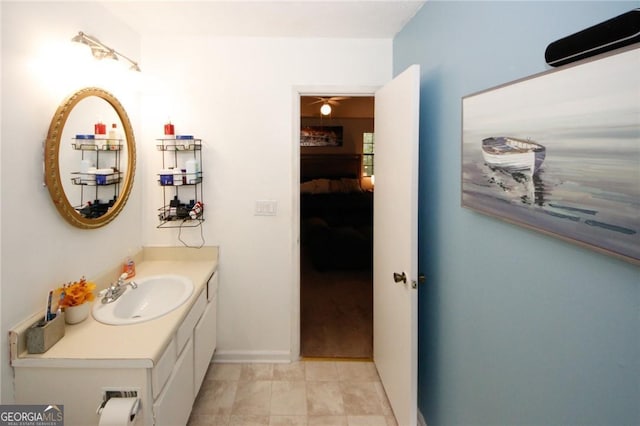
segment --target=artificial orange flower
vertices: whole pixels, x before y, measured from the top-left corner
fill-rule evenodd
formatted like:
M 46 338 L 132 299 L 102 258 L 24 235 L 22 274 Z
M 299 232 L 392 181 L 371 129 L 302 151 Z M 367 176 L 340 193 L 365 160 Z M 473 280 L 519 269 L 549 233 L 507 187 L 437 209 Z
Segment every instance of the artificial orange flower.
M 95 295 L 93 293 L 96 287 L 95 283 L 87 281 L 83 276 L 79 281 L 65 284 L 59 289 L 61 292 L 61 299 L 59 305 L 61 307 L 77 306 L 95 299 Z

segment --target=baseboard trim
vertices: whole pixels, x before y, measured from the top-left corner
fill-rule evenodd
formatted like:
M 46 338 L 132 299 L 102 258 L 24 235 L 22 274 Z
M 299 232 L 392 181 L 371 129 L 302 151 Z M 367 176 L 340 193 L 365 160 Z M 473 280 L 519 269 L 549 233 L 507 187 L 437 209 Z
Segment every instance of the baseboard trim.
M 286 351 L 219 351 L 217 349 L 212 360 L 213 363 L 290 363 L 292 359 L 290 352 Z
M 417 422 L 418 426 L 427 426 L 426 419 L 425 421 L 424 417 L 419 409 L 418 410 L 418 417 Z
M 302 356 L 300 359 L 303 361 L 321 361 L 338 362 L 336 361 L 343 362 L 373 362 L 373 359 L 370 357 L 363 358 L 341 357 L 312 357 Z

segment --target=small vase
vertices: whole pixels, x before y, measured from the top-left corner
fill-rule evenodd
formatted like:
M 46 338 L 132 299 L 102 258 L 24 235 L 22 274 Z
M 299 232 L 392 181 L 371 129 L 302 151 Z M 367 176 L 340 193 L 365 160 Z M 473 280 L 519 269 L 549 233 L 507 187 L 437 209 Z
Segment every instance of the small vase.
M 75 306 L 71 306 L 65 307 L 65 322 L 68 324 L 76 324 L 81 322 L 85 320 L 89 316 L 91 304 L 89 303 L 85 303 Z

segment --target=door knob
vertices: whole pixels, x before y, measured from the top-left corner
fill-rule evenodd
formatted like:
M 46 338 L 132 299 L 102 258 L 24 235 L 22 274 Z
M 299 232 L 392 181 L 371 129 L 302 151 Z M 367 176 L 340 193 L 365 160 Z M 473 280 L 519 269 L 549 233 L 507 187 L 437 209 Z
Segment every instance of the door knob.
M 400 283 L 401 282 L 406 284 L 407 282 L 407 278 L 405 272 L 400 273 L 394 272 L 393 274 L 393 278 L 396 283 Z

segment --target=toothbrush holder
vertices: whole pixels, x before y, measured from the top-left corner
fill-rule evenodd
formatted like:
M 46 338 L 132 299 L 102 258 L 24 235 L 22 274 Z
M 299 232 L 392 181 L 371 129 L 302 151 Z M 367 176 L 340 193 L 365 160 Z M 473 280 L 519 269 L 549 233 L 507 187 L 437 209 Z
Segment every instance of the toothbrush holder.
M 31 354 L 37 354 L 44 353 L 64 336 L 65 332 L 65 326 L 64 313 L 56 315 L 53 319 L 45 323 L 44 318 L 30 327 L 26 330 L 26 340 L 27 352 Z

